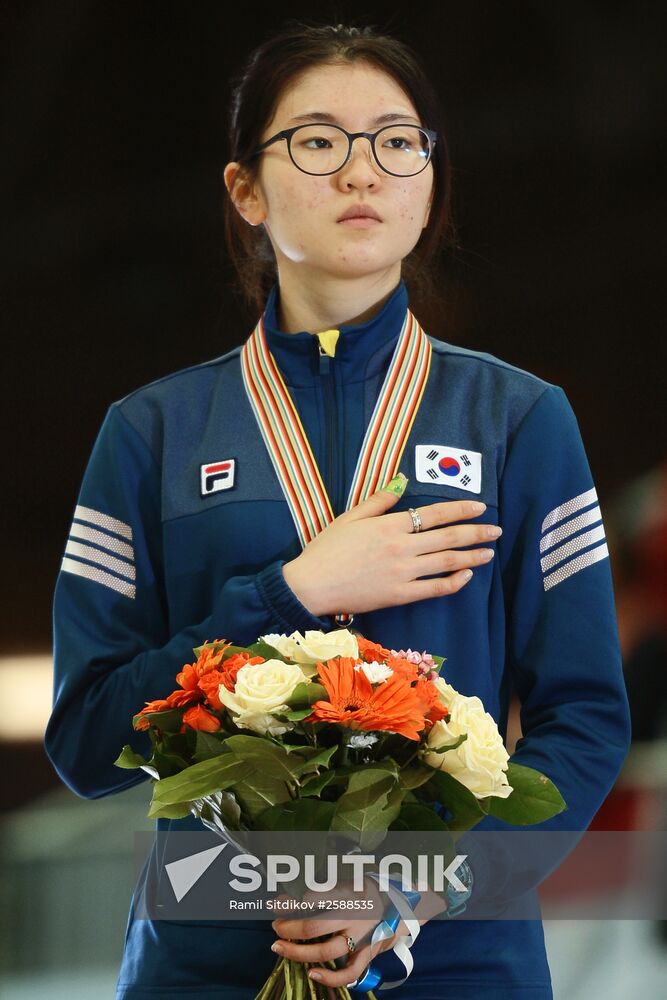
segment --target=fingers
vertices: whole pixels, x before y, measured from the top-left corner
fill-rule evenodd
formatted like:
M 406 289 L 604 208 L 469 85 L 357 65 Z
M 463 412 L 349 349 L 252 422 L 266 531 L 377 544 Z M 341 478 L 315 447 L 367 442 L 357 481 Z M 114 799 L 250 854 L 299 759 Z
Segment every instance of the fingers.
M 447 550 L 419 556 L 417 560 L 416 578 L 443 573 L 455 573 L 460 570 L 472 569 L 490 562 L 494 557 L 494 550 L 489 548 L 477 548 L 460 551 L 456 550 Z
M 307 962 L 326 962 L 350 954 L 344 932 L 338 932 L 326 941 L 321 941 L 309 944 L 281 939 L 272 944 L 272 949 L 275 953 L 296 961 Z
M 404 587 L 400 602 L 396 603 L 405 604 L 453 594 L 461 590 L 473 577 L 473 571 L 468 568 L 443 577 L 437 577 L 427 580 L 416 580 Z
M 389 491 L 383 489 L 373 494 L 361 503 L 340 515 L 340 518 L 346 520 L 356 520 L 381 515 L 392 508 L 397 503 L 400 498 L 400 494 L 395 492 Z
M 453 549 L 488 543 L 497 539 L 502 533 L 502 529 L 498 525 L 482 524 L 467 524 L 448 527 L 436 528 L 429 531 L 421 531 L 415 534 L 415 539 L 410 541 L 412 548 L 418 555 L 431 552 L 441 552 L 447 549 Z
M 422 530 L 426 530 L 460 521 L 477 517 L 486 510 L 486 504 L 476 501 L 458 501 L 451 501 L 439 502 L 416 508 L 422 520 Z M 400 517 L 401 523 L 408 532 L 412 530 L 411 518 L 408 512 L 402 511 L 391 515 L 392 519 Z

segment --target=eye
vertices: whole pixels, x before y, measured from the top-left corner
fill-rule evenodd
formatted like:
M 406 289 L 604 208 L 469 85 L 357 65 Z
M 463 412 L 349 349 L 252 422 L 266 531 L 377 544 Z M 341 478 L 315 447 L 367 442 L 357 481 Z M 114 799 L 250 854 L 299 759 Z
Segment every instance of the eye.
M 392 136 L 384 141 L 383 146 L 390 149 L 403 150 L 409 150 L 414 148 L 414 140 L 407 137 L 399 136 Z
M 303 140 L 300 144 L 306 148 L 311 149 L 328 149 L 332 148 L 332 144 L 330 140 L 324 137 L 318 136 L 313 136 Z

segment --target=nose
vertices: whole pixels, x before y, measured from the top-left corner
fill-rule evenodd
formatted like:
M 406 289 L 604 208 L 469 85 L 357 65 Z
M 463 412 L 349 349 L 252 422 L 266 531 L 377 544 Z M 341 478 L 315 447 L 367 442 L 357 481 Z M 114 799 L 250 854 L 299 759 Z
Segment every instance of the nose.
M 346 189 L 357 186 L 369 187 L 378 184 L 381 174 L 380 169 L 374 160 L 370 140 L 363 137 L 358 137 L 353 140 L 349 158 L 345 165 L 337 172 L 336 176 L 340 186 Z

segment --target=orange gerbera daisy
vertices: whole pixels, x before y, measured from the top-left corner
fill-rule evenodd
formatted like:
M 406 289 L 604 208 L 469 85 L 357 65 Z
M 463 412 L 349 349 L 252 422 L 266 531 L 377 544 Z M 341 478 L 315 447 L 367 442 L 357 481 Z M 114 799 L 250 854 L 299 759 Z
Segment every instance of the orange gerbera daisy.
M 329 701 L 316 701 L 312 706 L 313 714 L 303 721 L 336 723 L 352 729 L 379 730 L 398 733 L 410 739 L 419 740 L 419 732 L 424 729 L 425 723 L 421 700 L 405 678 L 398 674 L 394 674 L 374 688 L 362 669 L 355 671 L 355 659 L 348 657 L 341 657 L 317 664 L 320 679 L 329 696 Z
M 360 657 L 367 662 L 385 662 L 390 655 L 390 651 L 379 644 L 366 639 L 361 636 L 357 636 L 357 641 Z

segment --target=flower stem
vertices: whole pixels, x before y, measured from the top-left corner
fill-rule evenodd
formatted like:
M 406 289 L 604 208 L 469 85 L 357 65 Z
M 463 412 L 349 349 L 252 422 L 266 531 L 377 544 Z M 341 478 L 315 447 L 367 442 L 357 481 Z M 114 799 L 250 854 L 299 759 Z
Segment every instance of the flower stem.
M 317 1000 L 317 995 L 314 982 L 308 974 L 308 970 L 313 967 L 312 964 L 307 963 L 305 967 L 306 969 L 306 978 L 308 986 L 310 996 L 311 1000 Z
M 272 993 L 277 982 L 284 963 L 286 959 L 281 957 L 277 961 L 272 972 L 257 995 L 255 1000 L 272 1000 Z

